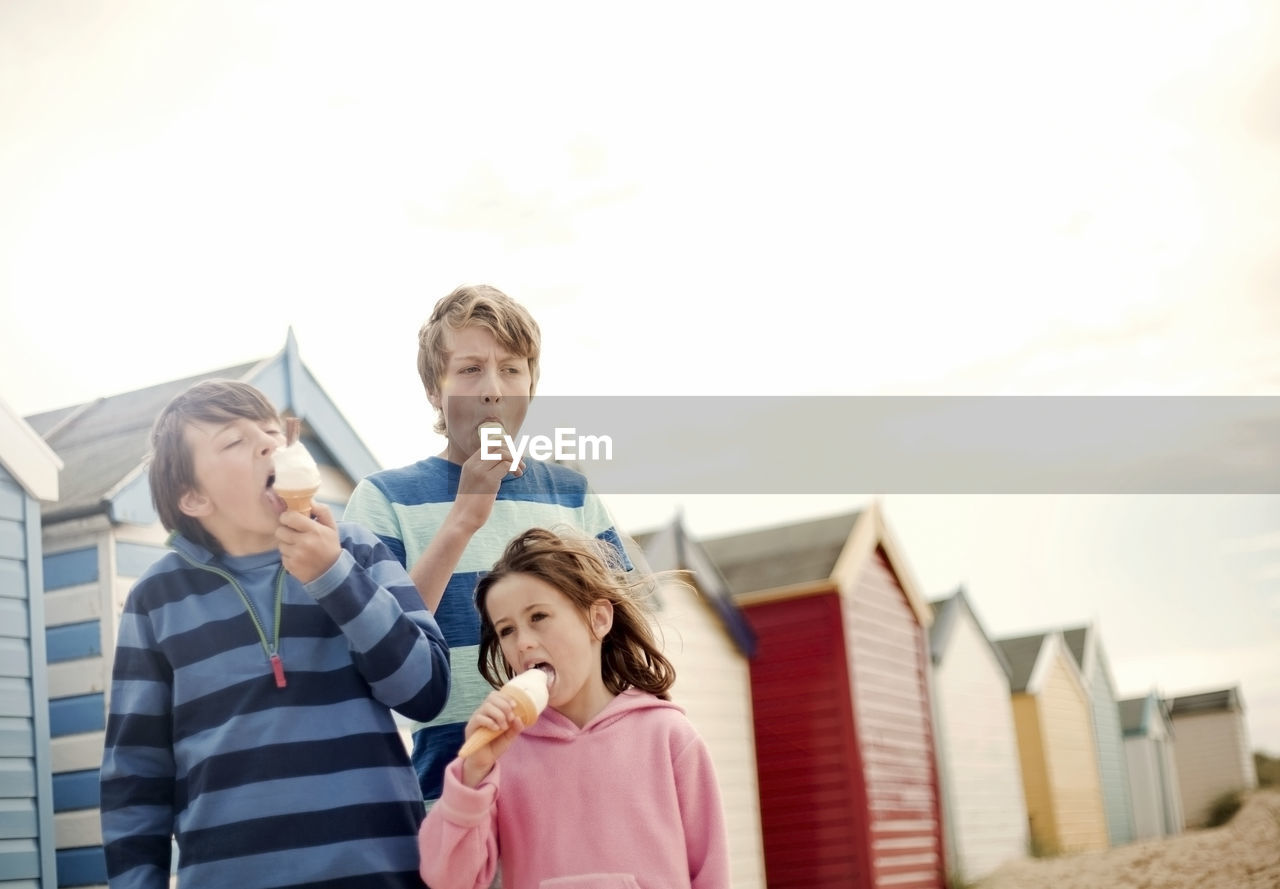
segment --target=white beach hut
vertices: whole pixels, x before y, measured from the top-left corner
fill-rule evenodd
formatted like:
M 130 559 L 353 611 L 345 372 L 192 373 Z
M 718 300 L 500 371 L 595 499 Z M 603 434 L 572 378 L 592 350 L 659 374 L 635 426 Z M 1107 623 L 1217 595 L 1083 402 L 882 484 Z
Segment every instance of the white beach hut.
M 1183 816 L 1174 750 L 1173 725 L 1166 703 L 1153 691 L 1144 696 L 1120 701 L 1118 706 L 1123 735 L 1134 814 L 1136 839 L 1144 839 L 1174 835 L 1183 829 Z
M 934 622 L 930 630 L 933 695 L 944 806 L 948 865 L 954 882 L 966 883 L 978 880 L 1008 860 L 1026 855 L 1029 848 L 1028 822 L 1010 692 L 1008 661 L 988 636 L 962 587 L 952 596 L 932 603 Z

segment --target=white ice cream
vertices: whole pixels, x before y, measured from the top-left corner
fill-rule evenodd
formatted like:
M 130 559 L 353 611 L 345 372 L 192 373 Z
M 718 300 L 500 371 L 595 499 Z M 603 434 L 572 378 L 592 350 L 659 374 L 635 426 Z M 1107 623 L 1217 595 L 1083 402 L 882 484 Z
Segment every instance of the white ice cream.
M 549 698 L 548 677 L 546 672 L 540 668 L 533 668 L 515 676 L 507 682 L 506 686 L 515 687 L 526 693 L 533 702 L 537 713 L 541 714 L 547 705 Z
M 290 445 L 276 449 L 274 456 L 275 477 L 274 486 L 277 490 L 292 491 L 299 491 L 315 489 L 321 485 L 321 478 L 317 465 L 300 440 Z

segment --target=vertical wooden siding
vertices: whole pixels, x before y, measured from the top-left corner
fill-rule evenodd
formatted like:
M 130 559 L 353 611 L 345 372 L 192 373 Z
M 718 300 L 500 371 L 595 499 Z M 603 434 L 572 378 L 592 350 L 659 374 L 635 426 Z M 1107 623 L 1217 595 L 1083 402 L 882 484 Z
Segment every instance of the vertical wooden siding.
M 1070 655 L 1062 645 L 1036 700 L 1045 752 L 1050 799 L 1056 823 L 1055 851 L 1067 852 L 1106 849 L 1108 842 L 1100 776 L 1093 730 L 1091 705 L 1085 689 L 1072 677 L 1067 659 Z
M 852 732 L 852 709 L 838 597 L 833 593 L 750 605 L 745 611 L 758 639 L 757 653 L 751 662 L 754 725 L 758 763 L 767 884 L 773 889 L 870 885 L 866 844 L 867 829 L 860 763 Z
M 1226 792 L 1252 788 L 1256 783 L 1252 760 L 1242 758 L 1245 740 L 1243 713 L 1234 711 L 1221 711 L 1178 715 L 1174 717 L 1174 748 L 1183 811 L 1188 828 L 1204 826 L 1213 800 Z
M 865 775 L 871 852 L 871 886 L 901 889 L 942 889 L 945 878 L 939 790 L 926 665 L 926 647 L 922 628 L 882 551 L 877 551 L 852 590 L 842 597 L 854 703 L 855 729 Z
M 1036 696 L 1024 693 L 1015 693 L 1012 699 L 1029 828 L 1033 851 L 1043 853 L 1058 852 L 1057 833 L 1058 829 L 1052 804 L 1045 753 L 1045 746 L 1041 731 Z
M 1026 855 L 1028 847 L 1027 816 L 1007 674 L 979 627 L 964 608 L 958 608 L 944 660 L 934 672 L 934 691 L 937 720 L 935 729 L 944 781 L 945 824 L 954 842 L 948 849 L 948 870 L 958 877 L 958 882 L 971 882 L 986 876 L 1003 862 Z
M 1134 839 L 1133 810 L 1123 739 L 1115 694 L 1109 678 L 1109 667 L 1099 645 L 1098 662 L 1094 668 L 1089 690 L 1096 747 L 1109 840 L 1112 846 L 1129 843 Z
M 1136 839 L 1141 840 L 1177 834 L 1181 829 L 1181 815 L 1176 773 L 1172 765 L 1172 740 L 1158 727 L 1147 734 L 1128 737 L 1124 739 L 1134 816 Z

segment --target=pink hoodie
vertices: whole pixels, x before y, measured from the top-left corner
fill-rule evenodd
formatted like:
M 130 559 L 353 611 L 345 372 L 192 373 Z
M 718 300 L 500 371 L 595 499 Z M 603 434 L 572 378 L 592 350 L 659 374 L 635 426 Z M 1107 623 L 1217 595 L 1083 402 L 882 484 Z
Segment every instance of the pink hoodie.
M 592 887 L 596 889 L 724 889 L 730 885 L 726 832 L 717 783 L 706 746 L 678 706 L 632 689 L 618 696 L 582 730 L 550 707 L 520 735 L 477 788 L 467 788 L 460 780 L 460 760 L 453 760 L 446 772 L 442 797 L 431 810 L 419 833 L 422 877 L 432 889 L 479 889 L 490 886 L 501 847 L 504 889 L 526 889 Z

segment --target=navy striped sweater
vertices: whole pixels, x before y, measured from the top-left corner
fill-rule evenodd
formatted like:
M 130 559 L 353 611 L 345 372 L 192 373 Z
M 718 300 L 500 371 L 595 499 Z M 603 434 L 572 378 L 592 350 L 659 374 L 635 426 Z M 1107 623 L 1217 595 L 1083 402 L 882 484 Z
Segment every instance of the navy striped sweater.
M 450 680 L 449 654 L 443 636 L 398 560 L 374 535 L 357 525 L 340 523 L 341 557 L 327 573 L 306 586 L 281 571 L 278 552 L 240 558 L 217 557 L 176 535 L 172 548 L 133 586 L 120 619 L 101 775 L 101 819 L 111 887 L 168 887 L 172 836 L 179 849 L 179 880 L 184 889 L 278 887 L 419 887 L 416 835 L 424 814 L 421 794 L 390 709 L 414 720 L 431 720 L 446 704 Z M 279 654 L 279 670 L 273 669 L 272 650 Z

